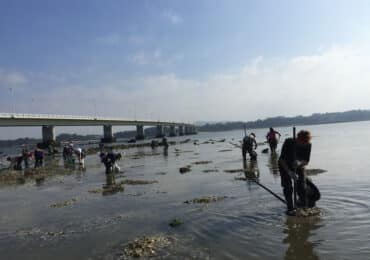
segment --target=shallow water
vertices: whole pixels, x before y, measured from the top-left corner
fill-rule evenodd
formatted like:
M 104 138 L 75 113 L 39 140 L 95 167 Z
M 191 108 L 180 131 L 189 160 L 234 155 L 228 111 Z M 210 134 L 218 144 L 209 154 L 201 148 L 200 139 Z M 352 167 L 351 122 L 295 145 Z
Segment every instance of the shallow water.
M 116 175 L 116 182 L 127 179 L 134 180 L 155 180 L 159 183 L 143 185 L 124 185 L 124 191 L 104 196 L 88 191 L 102 189 L 108 180 L 97 155 L 87 156 L 86 171 L 64 169 L 60 158 L 51 159 L 46 163 L 59 173 L 38 184 L 33 180 L 28 180 L 22 185 L 0 185 L 0 254 L 2 259 L 116 259 L 125 244 L 138 237 L 161 234 L 175 238 L 175 242 L 161 252 L 161 256 L 171 258 L 230 259 L 369 259 L 370 220 L 369 215 L 370 195 L 369 157 L 370 122 L 307 126 L 314 136 L 311 160 L 308 168 L 320 168 L 328 171 L 311 177 L 320 190 L 322 197 L 318 204 L 322 214 L 318 217 L 302 218 L 288 217 L 284 214 L 285 205 L 251 181 L 243 181 L 234 179 L 243 176 L 242 172 L 228 173 L 223 170 L 243 169 L 240 149 L 229 143 L 237 143 L 242 137 L 244 131 L 236 131 L 213 133 L 203 133 L 189 138 L 199 140 L 200 145 L 189 143 L 170 146 L 166 155 L 161 146 L 155 150 L 148 148 L 138 148 L 125 150 L 126 155 L 119 164 L 124 172 Z M 258 147 L 258 164 L 253 166 L 249 161 L 247 166 L 259 176 L 259 181 L 278 194 L 282 195 L 275 157 L 260 152 L 265 146 Z M 205 204 L 185 204 L 184 201 L 203 196 L 227 196 L 222 200 Z M 174 229 L 168 225 L 175 217 L 185 222 Z M 72 204 L 52 209 L 51 204 L 73 200 Z M 258 141 L 262 142 L 267 130 L 255 130 Z M 191 171 L 184 174 L 179 174 L 179 168 L 191 164 Z M 282 139 L 291 134 L 291 128 L 281 128 Z M 226 142 L 202 143 L 210 139 L 217 140 L 226 138 Z M 198 161 L 213 161 L 207 164 L 193 164 Z M 183 140 L 189 137 L 177 138 L 169 140 Z M 203 170 L 218 170 L 209 172 Z

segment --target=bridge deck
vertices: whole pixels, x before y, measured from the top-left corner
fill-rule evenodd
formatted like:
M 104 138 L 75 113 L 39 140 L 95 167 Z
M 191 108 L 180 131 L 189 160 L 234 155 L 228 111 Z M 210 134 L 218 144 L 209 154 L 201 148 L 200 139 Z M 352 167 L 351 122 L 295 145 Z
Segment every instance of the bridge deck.
M 87 116 L 65 115 L 37 114 L 22 114 L 0 113 L 0 127 L 23 126 L 41 126 L 45 125 L 60 126 L 94 126 L 111 125 L 115 126 L 122 125 L 136 125 L 155 126 L 159 125 L 166 126 L 180 126 L 178 125 L 189 126 L 193 124 L 178 122 L 161 121 L 145 120 L 137 120 L 118 118 L 113 118 L 99 117 Z

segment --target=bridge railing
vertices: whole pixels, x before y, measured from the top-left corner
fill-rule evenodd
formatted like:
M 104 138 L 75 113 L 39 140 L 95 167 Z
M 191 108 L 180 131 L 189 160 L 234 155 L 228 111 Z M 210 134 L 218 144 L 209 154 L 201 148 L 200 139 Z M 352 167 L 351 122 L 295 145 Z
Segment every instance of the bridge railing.
M 12 119 L 10 118 L 27 119 L 59 119 L 64 120 L 62 119 L 69 120 L 67 119 L 80 120 L 95 120 L 116 121 L 122 121 L 143 122 L 151 122 L 155 123 L 156 122 L 160 123 L 181 124 L 188 125 L 191 123 L 182 123 L 171 121 L 166 121 L 146 120 L 126 119 L 120 118 L 104 117 L 90 116 L 68 115 L 46 114 L 38 114 L 18 113 L 0 113 L 0 118 L 7 118 Z
M 47 114 L 37 114 L 17 113 L 0 113 L 0 117 L 5 118 L 22 118 L 42 119 L 79 119 L 83 120 L 85 119 L 90 120 L 95 119 L 98 117 L 88 116 L 68 115 Z

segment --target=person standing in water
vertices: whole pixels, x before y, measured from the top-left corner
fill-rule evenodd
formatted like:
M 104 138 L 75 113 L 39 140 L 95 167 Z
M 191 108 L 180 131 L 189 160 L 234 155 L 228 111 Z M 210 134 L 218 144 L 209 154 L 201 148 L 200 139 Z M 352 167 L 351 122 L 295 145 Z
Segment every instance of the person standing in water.
M 301 130 L 298 134 L 296 139 L 292 138 L 288 138 L 284 141 L 278 163 L 281 179 L 281 183 L 287 206 L 287 215 L 295 215 L 295 206 L 293 202 L 293 191 L 292 178 L 297 184 L 297 190 L 299 198 L 300 205 L 305 206 L 306 204 L 306 191 L 305 184 L 306 182 L 304 174 L 304 168 L 308 163 L 310 159 L 311 149 L 311 136 L 310 132 L 305 130 Z
M 35 161 L 34 168 L 42 167 L 43 166 L 43 162 L 44 154 L 43 150 L 37 145 L 35 151 L 34 150 L 34 155 Z
M 275 153 L 277 148 L 278 140 L 281 136 L 281 134 L 277 131 L 275 131 L 271 126 L 270 129 L 266 136 L 267 142 L 268 142 L 270 147 L 271 153 Z M 280 137 L 277 137 L 278 136 Z
M 257 147 L 257 143 L 255 139 L 255 135 L 254 132 L 243 138 L 242 149 L 242 154 L 244 161 L 246 158 L 246 153 L 248 152 L 249 155 L 252 160 L 256 160 L 257 158 L 257 154 L 255 151 L 255 150 Z

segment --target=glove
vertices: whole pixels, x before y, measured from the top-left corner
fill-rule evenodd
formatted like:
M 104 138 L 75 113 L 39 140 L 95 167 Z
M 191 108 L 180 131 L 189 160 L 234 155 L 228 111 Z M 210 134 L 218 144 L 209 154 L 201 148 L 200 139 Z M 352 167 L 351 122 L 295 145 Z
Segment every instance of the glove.
M 298 179 L 296 174 L 292 171 L 288 171 L 289 176 L 295 181 L 299 180 Z

